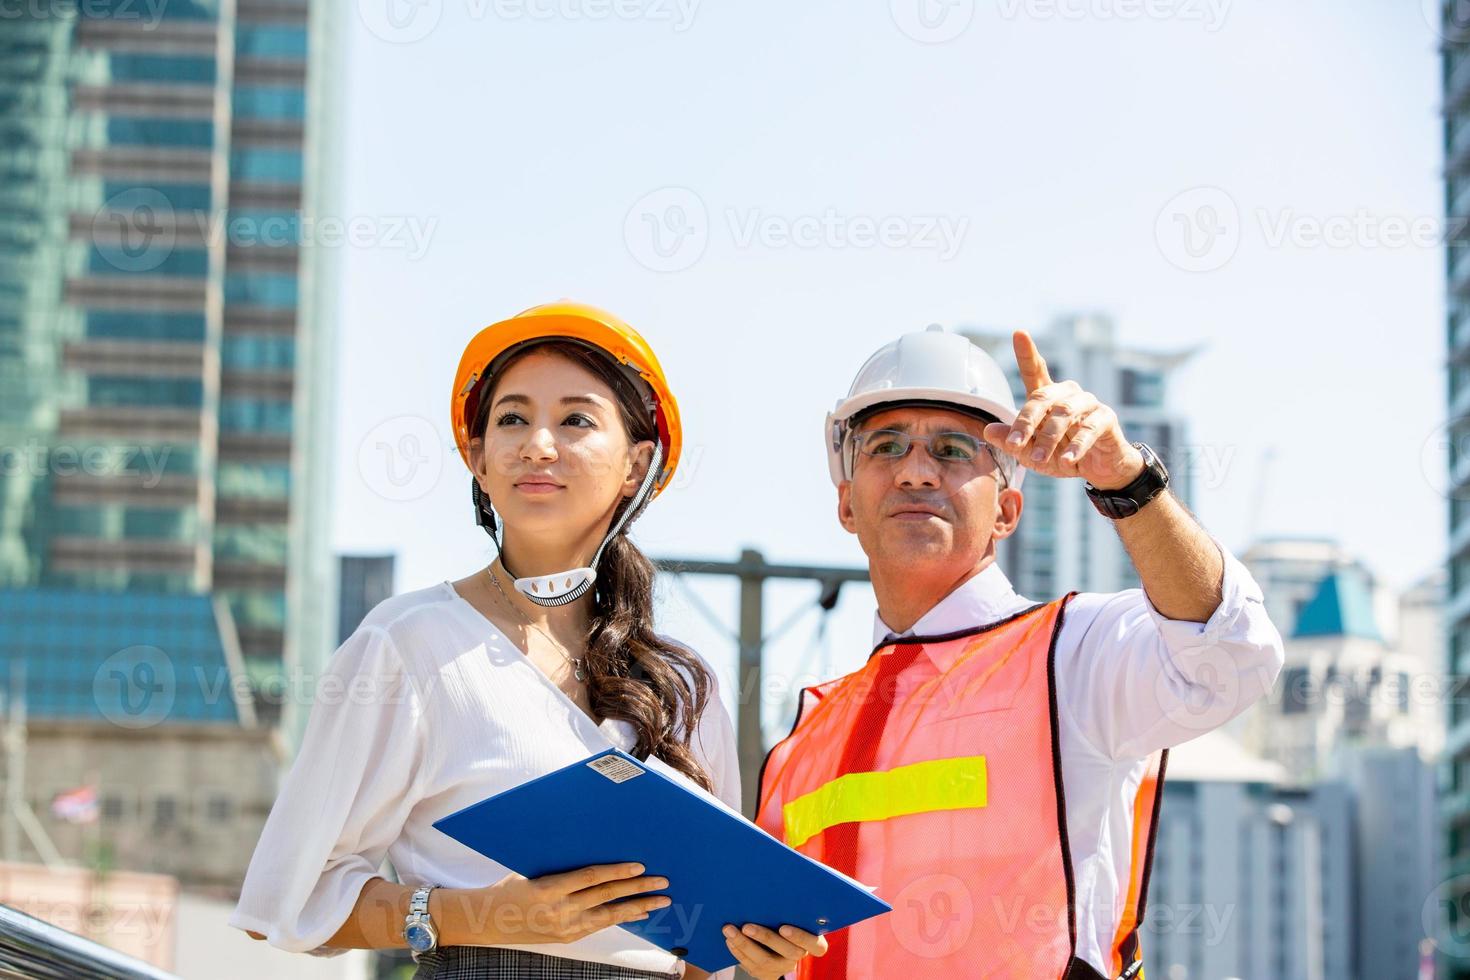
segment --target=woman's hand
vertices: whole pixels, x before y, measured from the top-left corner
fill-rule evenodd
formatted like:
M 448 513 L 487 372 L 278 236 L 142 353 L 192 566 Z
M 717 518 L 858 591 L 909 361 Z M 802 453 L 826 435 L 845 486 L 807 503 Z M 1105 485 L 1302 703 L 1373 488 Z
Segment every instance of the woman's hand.
M 666 896 L 629 897 L 668 886 L 667 878 L 642 875 L 643 866 L 635 863 L 590 866 L 582 869 L 530 879 L 514 874 L 482 889 L 460 890 L 446 897 L 450 902 L 467 900 L 469 907 L 460 912 L 478 943 L 503 944 L 571 943 L 609 926 L 646 919 L 651 911 L 667 906 L 672 901 Z
M 822 956 L 828 951 L 828 944 L 825 937 L 810 933 L 791 925 L 783 925 L 778 933 L 760 925 L 746 924 L 741 931 L 728 924 L 723 929 L 728 948 L 738 959 L 742 968 L 756 980 L 779 980 L 797 967 L 799 961 L 806 956 Z

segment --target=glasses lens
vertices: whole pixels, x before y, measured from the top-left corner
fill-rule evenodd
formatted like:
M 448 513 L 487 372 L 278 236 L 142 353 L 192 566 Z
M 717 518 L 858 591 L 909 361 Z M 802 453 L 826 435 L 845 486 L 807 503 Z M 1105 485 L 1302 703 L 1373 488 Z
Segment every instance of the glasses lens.
M 943 432 L 933 437 L 930 446 L 930 453 L 938 459 L 960 462 L 974 461 L 981 452 L 981 443 L 971 435 L 961 432 Z
M 865 455 L 873 457 L 901 457 L 907 452 L 910 442 L 909 437 L 904 433 L 893 430 L 872 430 L 858 434 L 857 443 L 859 451 Z

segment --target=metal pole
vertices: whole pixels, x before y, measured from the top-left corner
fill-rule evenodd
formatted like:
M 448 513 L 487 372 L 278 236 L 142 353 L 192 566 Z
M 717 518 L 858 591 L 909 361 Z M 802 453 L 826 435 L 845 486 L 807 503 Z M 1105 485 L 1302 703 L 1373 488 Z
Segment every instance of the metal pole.
M 742 778 L 742 808 L 753 821 L 758 794 L 760 769 L 765 757 L 762 730 L 763 672 L 763 587 L 766 579 L 811 580 L 833 588 L 845 582 L 871 581 L 867 568 L 811 565 L 788 565 L 767 563 L 759 551 L 745 548 L 736 562 L 698 559 L 656 558 L 654 563 L 662 572 L 734 576 L 740 580 L 740 609 L 737 708 L 737 742 Z
M 737 744 L 741 764 L 743 809 L 754 820 L 756 799 L 759 786 L 757 765 L 752 762 L 764 758 L 762 730 L 762 653 L 764 558 L 757 550 L 745 549 L 741 555 L 741 564 L 747 567 L 740 575 L 740 617 L 739 686 L 737 694 Z

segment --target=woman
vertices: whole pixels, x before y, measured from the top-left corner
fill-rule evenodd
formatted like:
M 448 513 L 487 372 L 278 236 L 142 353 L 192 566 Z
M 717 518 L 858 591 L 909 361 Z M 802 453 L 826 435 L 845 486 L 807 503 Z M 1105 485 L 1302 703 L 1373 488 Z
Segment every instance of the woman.
M 652 630 L 652 565 L 627 537 L 628 524 L 673 476 L 681 447 L 677 407 L 650 348 L 630 327 L 606 313 L 577 303 L 536 307 L 478 333 L 461 358 L 452 399 L 452 424 L 459 453 L 471 470 L 475 519 L 498 544 L 499 557 L 479 573 L 380 602 L 328 661 L 299 751 L 254 852 L 231 923 L 284 949 L 332 956 L 349 948 L 412 948 L 419 965 L 415 980 L 443 977 L 647 978 L 708 975 L 617 925 L 668 905 L 665 881 L 634 865 L 606 865 L 527 881 L 431 827 L 433 820 L 613 745 L 740 808 L 739 778 L 732 725 L 704 658 Z M 826 952 L 826 940 L 790 926 L 779 932 L 743 923 L 725 930 L 730 950 L 753 977 L 774 980 L 795 968 L 800 957 Z M 386 854 L 404 885 L 375 874 Z

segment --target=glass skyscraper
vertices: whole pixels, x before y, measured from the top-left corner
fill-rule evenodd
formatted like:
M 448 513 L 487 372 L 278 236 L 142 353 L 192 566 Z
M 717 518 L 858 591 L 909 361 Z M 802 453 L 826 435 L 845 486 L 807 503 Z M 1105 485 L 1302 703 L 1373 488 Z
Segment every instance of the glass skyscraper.
M 0 505 L 0 588 L 214 596 L 228 604 L 220 629 L 232 629 L 263 721 L 281 717 L 293 735 L 308 706 L 283 696 L 291 670 L 313 672 L 334 646 L 336 574 L 327 550 L 329 409 L 332 389 L 331 252 L 310 242 L 311 220 L 335 210 L 328 194 L 334 141 L 323 125 L 333 119 L 337 11 L 322 0 L 86 0 L 16 6 L 0 25 Z M 122 627 L 109 643 L 121 649 L 133 641 Z

